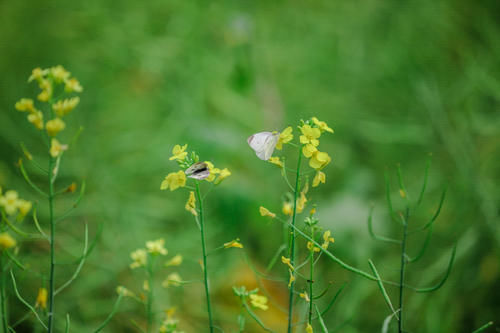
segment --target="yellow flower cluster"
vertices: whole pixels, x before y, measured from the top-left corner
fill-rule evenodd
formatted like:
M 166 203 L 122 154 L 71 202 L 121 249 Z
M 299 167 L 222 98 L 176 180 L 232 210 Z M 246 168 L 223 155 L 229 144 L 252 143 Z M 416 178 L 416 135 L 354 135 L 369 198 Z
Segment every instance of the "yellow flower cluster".
M 44 124 L 44 114 L 36 108 L 32 99 L 22 98 L 15 104 L 15 108 L 19 111 L 28 113 L 27 119 L 31 123 L 39 130 L 45 129 L 48 136 L 52 138 L 50 142 L 50 148 L 49 152 L 52 157 L 57 157 L 68 148 L 67 145 L 61 144 L 55 137 L 57 134 L 65 129 L 66 125 L 62 118 L 71 112 L 79 103 L 79 97 L 75 97 L 67 98 L 56 101 L 52 100 L 53 94 L 58 85 L 64 85 L 64 92 L 69 93 L 78 93 L 84 91 L 77 79 L 70 77 L 71 73 L 66 70 L 61 65 L 46 69 L 35 68 L 28 80 L 28 82 L 36 81 L 40 87 L 41 91 L 37 98 L 40 102 L 48 102 L 51 106 L 50 119 Z M 52 111 L 56 114 L 54 118 Z
M 5 233 L 0 233 L 0 251 L 6 250 L 16 246 L 17 243 L 15 239 L 11 237 L 8 233 L 4 232 Z
M 176 287 L 181 285 L 182 283 L 182 279 L 179 274 L 174 272 L 174 273 L 169 274 L 166 279 L 162 282 L 162 286 L 165 288 L 167 288 L 171 286 L 175 286 Z
M 48 292 L 46 288 L 39 288 L 36 300 L 35 307 L 38 307 L 42 309 L 46 309 L 47 307 Z
M 259 211 L 262 217 L 263 216 L 267 216 L 273 218 L 277 217 L 276 216 L 276 214 L 271 212 L 266 208 L 262 206 L 259 207 Z
M 187 203 L 186 201 L 185 209 L 195 216 L 199 215 L 198 214 L 196 210 L 196 202 L 195 195 L 193 191 L 190 191 L 189 197 Z
M 293 140 L 293 136 L 292 131 L 293 131 L 291 126 L 289 126 L 280 133 L 277 144 L 276 145 L 276 149 L 281 150 L 282 150 L 283 146 L 283 144 L 285 144 Z
M 221 169 L 217 168 L 209 161 L 205 161 L 209 170 L 210 174 L 209 175 L 205 180 L 209 181 L 207 182 L 212 182 L 216 185 L 223 181 L 223 180 L 231 175 L 231 173 L 227 168 Z
M 264 311 L 268 309 L 268 305 L 267 304 L 268 300 L 267 297 L 261 295 L 255 294 L 250 294 L 249 296 L 251 304 L 253 307 L 258 308 L 264 310 Z
M 28 214 L 32 207 L 32 203 L 29 201 L 20 198 L 17 192 L 13 190 L 6 191 L 5 194 L 2 194 L 2 189 L 0 186 L 0 206 L 5 212 L 9 216 L 15 215 L 15 214 L 19 213 L 21 219 Z
M 183 256 L 178 254 L 176 255 L 168 261 L 165 264 L 166 267 L 174 266 L 178 266 L 182 264 L 183 260 Z
M 159 240 L 152 241 L 148 241 L 146 242 L 146 246 L 147 252 L 148 252 L 154 256 L 161 255 L 167 255 L 168 252 L 166 248 L 165 250 L 164 243 L 165 243 L 164 239 L 157 239 Z
M 240 242 L 240 239 L 238 238 L 236 239 L 226 243 L 223 245 L 225 249 L 230 248 L 243 248 L 243 246 Z

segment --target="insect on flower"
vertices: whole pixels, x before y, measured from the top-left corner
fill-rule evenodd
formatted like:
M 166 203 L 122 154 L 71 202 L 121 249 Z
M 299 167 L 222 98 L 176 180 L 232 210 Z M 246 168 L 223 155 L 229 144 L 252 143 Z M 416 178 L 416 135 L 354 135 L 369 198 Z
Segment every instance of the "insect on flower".
M 249 145 L 255 152 L 257 156 L 262 160 L 267 160 L 271 157 L 278 142 L 279 138 L 279 132 L 260 132 L 250 136 L 247 140 Z
M 202 180 L 206 178 L 210 175 L 210 171 L 206 162 L 197 162 L 192 165 L 187 169 L 185 171 L 185 175 L 186 173 L 187 177 L 199 180 Z

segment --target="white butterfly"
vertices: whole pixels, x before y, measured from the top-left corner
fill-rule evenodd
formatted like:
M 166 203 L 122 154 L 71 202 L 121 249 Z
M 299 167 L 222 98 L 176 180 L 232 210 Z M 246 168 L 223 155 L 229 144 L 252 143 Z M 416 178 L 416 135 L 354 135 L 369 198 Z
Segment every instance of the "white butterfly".
M 279 132 L 260 132 L 250 136 L 247 141 L 249 145 L 255 152 L 258 157 L 262 160 L 268 160 L 272 155 L 279 138 Z
M 210 174 L 210 172 L 206 163 L 202 162 L 198 162 L 191 165 L 186 171 L 185 169 L 185 174 L 190 178 L 201 180 L 207 178 Z

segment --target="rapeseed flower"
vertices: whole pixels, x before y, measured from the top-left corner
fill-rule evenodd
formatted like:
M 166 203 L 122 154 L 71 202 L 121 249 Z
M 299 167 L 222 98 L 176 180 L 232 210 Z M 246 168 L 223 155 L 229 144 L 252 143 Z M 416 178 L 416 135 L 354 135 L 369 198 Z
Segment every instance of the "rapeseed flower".
M 280 133 L 277 144 L 276 144 L 275 148 L 282 151 L 283 145 L 293 140 L 293 136 L 292 132 L 293 130 L 291 126 L 289 126 Z
M 18 212 L 19 204 L 19 199 L 18 194 L 15 190 L 10 190 L 4 193 L 4 195 L 0 195 L 0 206 L 3 207 L 7 215 L 13 215 Z
M 296 205 L 296 212 L 298 213 L 302 213 L 308 200 L 307 199 L 305 195 L 306 191 L 302 190 L 299 197 L 297 200 Z
M 55 158 L 59 156 L 60 154 L 68 149 L 68 145 L 66 144 L 61 144 L 57 139 L 53 138 L 52 137 L 51 143 L 50 152 L 49 150 L 51 156 Z
M 291 288 L 292 284 L 295 280 L 295 277 L 292 270 L 289 270 L 290 277 L 289 279 L 288 288 Z
M 186 183 L 186 177 L 185 173 L 181 170 L 177 171 L 179 172 L 175 172 L 168 174 L 162 182 L 160 188 L 162 190 L 166 190 L 170 188 L 170 191 L 173 191 L 180 187 L 184 187 Z
M 334 133 L 333 129 L 332 129 L 328 126 L 326 122 L 322 121 L 319 121 L 318 118 L 314 117 L 312 117 L 312 120 L 315 125 L 319 128 L 321 132 L 328 131 L 326 132 Z
M 319 252 L 320 250 L 320 248 L 316 247 L 310 240 L 309 242 L 308 240 L 307 245 L 308 250 L 316 252 Z
M 47 303 L 48 293 L 46 288 L 39 288 L 38 293 L 36 300 L 35 307 L 39 307 L 42 309 L 46 309 L 47 307 Z
M 74 92 L 82 92 L 83 90 L 83 89 L 78 80 L 74 78 L 72 78 L 65 81 L 65 91 L 69 93 Z
M 312 187 L 316 187 L 321 183 L 325 183 L 326 181 L 326 176 L 323 172 L 318 170 L 317 173 L 316 173 L 312 183 Z
M 313 327 L 311 326 L 312 325 L 308 323 L 306 327 L 306 333 L 313 333 Z
M 283 168 L 283 166 L 284 166 L 282 161 L 281 161 L 279 157 L 272 157 L 267 161 L 281 168 Z
M 43 79 L 39 81 L 39 85 L 42 90 L 38 96 L 37 95 L 38 100 L 42 101 L 43 102 L 48 102 L 49 100 L 52 96 L 53 91 L 53 87 L 52 82 L 46 79 Z
M 216 185 L 217 185 L 223 181 L 225 179 L 231 175 L 231 172 L 226 168 L 225 168 L 221 170 L 220 171 L 219 175 L 214 183 Z
M 133 261 L 130 265 L 130 268 L 133 269 L 145 266 L 147 262 L 147 253 L 145 249 L 138 249 L 130 254 L 130 256 Z
M 253 307 L 258 308 L 264 310 L 264 311 L 268 309 L 268 305 L 267 304 L 268 300 L 267 297 L 260 295 L 254 294 L 250 294 L 249 296 L 251 304 Z
M 48 135 L 53 137 L 55 136 L 66 127 L 66 126 L 65 122 L 61 119 L 57 117 L 53 119 L 46 122 L 45 127 L 48 134 Z
M 183 161 L 187 155 L 187 152 L 185 151 L 187 147 L 187 143 L 183 146 L 177 145 L 176 144 L 172 150 L 172 156 L 168 159 L 171 160 L 176 160 Z
M 293 208 L 291 203 L 289 202 L 284 202 L 283 204 L 282 211 L 284 215 L 289 215 L 290 217 L 293 213 Z
M 230 248 L 243 248 L 243 246 L 239 241 L 240 239 L 238 238 L 236 239 L 226 243 L 224 243 L 224 247 L 225 249 Z
M 15 239 L 11 237 L 8 233 L 4 232 L 5 233 L 0 233 L 0 250 L 4 250 L 9 249 L 16 246 L 17 243 Z
M 60 100 L 53 104 L 52 107 L 58 117 L 62 117 L 68 114 L 79 104 L 80 98 L 76 96 L 68 99 Z
M 312 144 L 308 143 L 303 146 L 302 151 L 303 155 L 307 158 L 310 158 L 313 154 L 313 153 L 317 151 L 317 148 Z
M 35 112 L 36 110 L 34 106 L 34 103 L 32 99 L 25 98 L 21 98 L 18 102 L 15 103 L 15 108 L 19 111 L 24 112 L 26 111 L 31 112 Z
M 44 128 L 43 117 L 43 113 L 40 111 L 34 110 L 36 111 L 31 112 L 27 117 L 28 121 L 34 125 L 37 129 L 41 130 Z
M 35 80 L 40 82 L 47 74 L 48 76 L 49 70 L 47 69 L 42 69 L 38 67 L 34 69 L 33 68 L 31 76 L 28 78 L 28 82 Z
M 51 68 L 50 67 L 50 72 L 55 82 L 60 83 L 68 79 L 69 79 L 70 74 L 71 73 L 66 70 L 65 70 L 63 66 L 59 65 L 56 66 Z
M 328 230 L 324 232 L 323 237 L 324 242 L 323 243 L 321 246 L 322 248 L 326 250 L 328 247 L 330 242 L 333 243 L 335 241 L 333 237 L 331 237 L 331 231 Z
M 185 205 L 185 209 L 195 216 L 199 215 L 198 214 L 196 210 L 196 202 L 195 195 L 193 191 L 190 191 L 189 197 L 188 200 Z
M 182 255 L 176 254 L 178 255 L 176 255 L 168 261 L 165 264 L 166 267 L 174 266 L 178 266 L 182 264 L 183 259 Z
M 165 255 L 169 252 L 164 247 L 165 242 L 163 238 L 153 241 L 147 241 L 146 244 L 146 248 L 148 252 L 155 256 L 158 255 Z
M 307 302 L 311 301 L 310 300 L 308 293 L 304 291 L 305 292 L 303 292 L 298 295 L 302 298 Z
M 272 218 L 275 218 L 276 216 L 277 215 L 271 212 L 266 208 L 262 206 L 259 207 L 259 211 L 262 217 L 263 216 L 268 216 Z
M 331 157 L 325 152 L 315 151 L 312 155 L 309 161 L 309 164 L 311 168 L 318 170 L 318 171 L 322 169 L 331 162 Z
M 25 216 L 28 214 L 32 207 L 32 202 L 23 199 L 19 199 L 17 203 L 19 211 L 19 212 L 23 218 Z
M 283 256 L 281 258 L 282 263 L 288 266 L 291 271 L 294 271 L 294 268 L 292 264 L 291 263 L 291 259 L 289 258 L 287 258 Z
M 320 137 L 321 133 L 320 129 L 311 127 L 311 126 L 306 124 L 299 128 L 301 129 L 302 134 L 299 138 L 301 144 L 310 144 L 316 147 L 320 144 L 318 138 Z
M 162 282 L 162 286 L 165 288 L 167 288 L 171 286 L 180 286 L 182 282 L 182 280 L 179 274 L 175 272 L 167 276 L 167 278 Z
M 206 164 L 210 174 L 209 175 L 207 178 L 204 179 L 210 182 L 214 181 L 217 176 L 217 175 L 221 173 L 221 170 L 217 168 L 215 168 L 214 164 L 209 161 L 205 161 Z

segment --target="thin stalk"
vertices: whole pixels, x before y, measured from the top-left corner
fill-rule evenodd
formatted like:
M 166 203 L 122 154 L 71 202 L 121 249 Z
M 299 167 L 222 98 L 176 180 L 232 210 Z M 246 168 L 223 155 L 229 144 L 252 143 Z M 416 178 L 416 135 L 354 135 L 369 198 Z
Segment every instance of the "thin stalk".
M 54 208 L 54 202 L 53 204 L 54 195 L 53 172 L 54 160 L 52 156 L 49 156 L 48 176 L 49 188 L 48 200 L 49 206 L 50 239 L 50 264 L 49 287 L 49 300 L 48 323 L 48 333 L 52 333 L 54 325 L 54 311 L 55 289 L 55 231 Z
M 207 254 L 205 240 L 204 222 L 203 207 L 203 203 L 199 187 L 199 183 L 200 182 L 196 181 L 196 193 L 199 204 L 199 219 L 201 238 L 203 257 L 203 265 L 204 281 L 206 298 L 207 306 L 207 311 L 209 319 L 209 329 L 210 333 L 213 333 L 213 327 L 212 312 L 210 298 L 208 278 L 207 259 Z
M 310 250 L 310 267 L 309 288 L 309 306 L 308 323 L 312 326 L 313 306 L 313 287 L 314 267 L 314 246 L 312 246 Z M 311 226 L 311 238 L 314 238 L 314 227 Z
M 150 333 L 152 329 L 154 319 L 153 316 L 153 274 L 154 256 L 152 255 L 148 255 L 147 266 L 148 288 L 148 293 L 146 306 L 147 316 L 147 333 Z
M 290 247 L 289 252 L 291 265 L 294 266 L 295 262 L 295 245 L 296 231 L 295 227 L 297 204 L 298 194 L 299 190 L 300 174 L 300 170 L 302 158 L 302 149 L 299 149 L 299 153 L 296 172 L 296 179 L 294 191 L 294 200 L 292 220 L 291 226 L 293 226 L 289 229 L 291 236 Z M 289 291 L 289 298 L 288 321 L 288 333 L 292 333 L 293 309 L 294 287 L 295 282 L 293 281 L 290 286 Z
M 6 303 L 5 282 L 5 278 L 4 261 L 4 257 L 3 252 L 0 256 L 0 266 L 1 272 L 0 270 L 1 278 L 1 287 L 0 285 L 1 293 L 1 298 L 0 302 L 1 307 L 2 325 L 3 331 L 4 333 L 8 333 L 7 312 L 6 307 Z
M 400 276 L 399 299 L 399 310 L 400 312 L 398 324 L 398 332 L 401 333 L 403 332 L 403 301 L 404 281 L 405 275 L 406 253 L 406 245 L 407 233 L 409 213 L 409 209 L 407 207 L 405 217 L 403 220 L 403 235 L 401 249 L 401 257 Z

